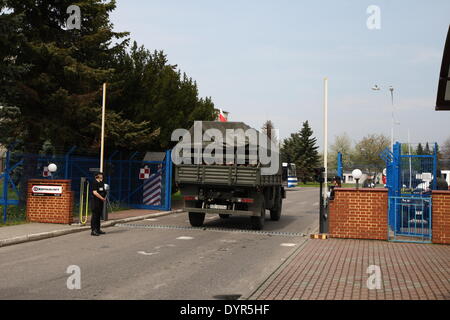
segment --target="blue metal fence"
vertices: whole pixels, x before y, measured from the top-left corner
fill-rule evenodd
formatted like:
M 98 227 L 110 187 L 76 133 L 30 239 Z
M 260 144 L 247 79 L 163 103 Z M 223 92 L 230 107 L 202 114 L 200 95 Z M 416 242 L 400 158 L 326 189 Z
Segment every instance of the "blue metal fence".
M 431 190 L 436 189 L 437 165 L 437 153 L 436 143 L 433 155 L 406 155 L 401 153 L 402 147 L 401 143 L 398 142 L 393 145 L 393 150 L 385 149 L 380 156 L 386 163 L 388 196 L 389 210 L 388 208 L 388 215 L 389 239 L 396 241 L 406 241 L 404 237 L 415 237 L 415 240 L 407 240 L 412 241 L 426 242 L 431 241 L 431 227 L 432 211 Z M 418 224 L 417 225 L 417 221 L 422 221 Z
M 147 161 L 139 160 L 144 154 L 136 152 L 127 159 L 122 159 L 120 153 L 114 152 L 106 159 L 104 167 L 105 181 L 110 186 L 109 197 L 110 201 L 119 203 L 132 208 L 137 208 L 159 210 L 171 210 L 172 171 L 171 150 L 167 150 L 165 154 L 165 158 L 161 161 Z M 5 169 L 0 177 L 3 181 L 3 191 L 0 203 L 3 207 L 3 221 L 7 221 L 7 205 L 18 205 L 18 200 L 13 200 L 8 199 L 9 185 L 16 194 L 18 199 L 19 195 L 18 189 L 12 178 L 14 170 L 22 169 L 27 157 L 34 157 L 32 173 L 27 179 L 38 178 L 44 179 L 42 170 L 51 163 L 57 164 L 57 171 L 46 179 L 70 179 L 75 201 L 79 201 L 80 181 L 83 176 L 92 180 L 94 172 L 99 170 L 99 158 L 74 156 L 75 146 L 64 155 L 59 156 L 51 155 L 42 155 L 16 154 L 15 158 L 20 159 L 15 163 L 11 164 L 11 150 L 7 150 Z M 159 195 L 160 201 L 155 201 L 150 205 L 144 203 L 144 187 L 145 179 L 140 179 L 139 175 L 142 168 L 149 168 L 152 174 L 158 173 L 162 176 L 155 187 L 159 189 Z
M 19 193 L 17 187 L 14 182 L 11 176 L 12 172 L 23 163 L 23 159 L 11 166 L 11 154 L 10 150 L 7 150 L 6 155 L 6 160 L 4 172 L 0 176 L 0 180 L 3 179 L 3 191 L 0 199 L 0 203 L 3 207 L 3 222 L 7 222 L 7 210 L 8 206 L 13 205 L 19 205 Z M 8 199 L 9 191 L 10 186 L 15 194 L 17 199 Z
M 394 228 L 390 230 L 389 238 L 391 241 L 412 242 L 431 242 L 432 232 L 432 201 L 431 196 L 402 195 L 401 197 L 389 197 L 389 212 L 394 212 Z

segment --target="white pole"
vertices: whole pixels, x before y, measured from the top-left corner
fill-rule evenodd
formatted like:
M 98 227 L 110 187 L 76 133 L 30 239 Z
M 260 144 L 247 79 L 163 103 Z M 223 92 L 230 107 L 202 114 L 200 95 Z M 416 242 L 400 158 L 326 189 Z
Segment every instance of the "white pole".
M 106 83 L 104 83 L 103 86 L 103 96 L 102 111 L 102 115 L 101 134 L 101 143 L 100 162 L 100 172 L 103 172 L 104 152 L 104 144 L 105 124 L 105 118 L 106 98 Z
M 324 198 L 327 198 L 327 172 L 328 144 L 328 78 L 325 78 L 324 81 L 324 166 L 325 170 L 324 175 L 324 186 L 323 190 L 324 194 Z
M 408 127 L 408 143 L 409 159 L 409 170 L 410 174 L 409 181 L 409 188 L 411 191 L 412 185 L 412 168 L 411 149 L 410 132 L 410 131 Z
M 395 124 L 394 111 L 394 95 L 393 97 L 394 88 L 391 86 L 389 89 L 391 94 L 392 112 L 392 119 L 391 136 L 391 145 L 392 151 L 393 153 L 394 139 L 394 128 Z

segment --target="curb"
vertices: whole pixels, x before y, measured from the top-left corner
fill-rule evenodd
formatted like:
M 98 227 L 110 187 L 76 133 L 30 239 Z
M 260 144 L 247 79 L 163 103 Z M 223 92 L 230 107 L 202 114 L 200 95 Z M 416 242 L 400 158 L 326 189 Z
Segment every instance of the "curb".
M 57 230 L 52 231 L 26 235 L 5 239 L 0 240 L 0 247 L 3 247 L 22 243 L 41 240 L 65 235 L 75 233 L 86 231 L 90 230 L 90 226 L 81 226 L 77 228 Z M 154 213 L 141 216 L 127 218 L 109 221 L 101 223 L 101 227 L 105 228 L 114 226 L 115 224 L 132 222 L 141 220 L 169 215 L 171 214 L 183 212 L 183 209 L 176 209 L 178 210 L 166 211 L 158 213 Z

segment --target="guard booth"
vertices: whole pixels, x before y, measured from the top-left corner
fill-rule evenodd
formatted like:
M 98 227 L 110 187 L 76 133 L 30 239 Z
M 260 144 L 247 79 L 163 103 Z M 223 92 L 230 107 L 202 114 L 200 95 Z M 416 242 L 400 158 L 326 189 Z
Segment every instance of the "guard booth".
M 131 207 L 136 208 L 158 210 L 171 210 L 172 170 L 171 150 L 164 152 L 147 152 L 142 161 L 137 161 L 131 164 L 130 170 L 135 174 L 136 178 L 129 181 L 131 189 L 127 201 Z
M 429 155 L 424 155 L 402 154 L 402 144 L 398 142 L 394 146 L 392 151 L 385 149 L 380 156 L 386 161 L 388 197 L 388 226 L 389 232 L 388 239 L 392 241 L 413 242 L 431 242 L 432 238 L 432 202 L 431 191 L 436 189 L 437 183 L 437 149 L 435 143 L 433 154 Z

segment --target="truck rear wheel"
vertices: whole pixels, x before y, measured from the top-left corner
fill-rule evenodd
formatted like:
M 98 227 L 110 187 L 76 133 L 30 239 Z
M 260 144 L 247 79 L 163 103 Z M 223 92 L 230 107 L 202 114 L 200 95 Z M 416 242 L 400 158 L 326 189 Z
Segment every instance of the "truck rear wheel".
M 276 221 L 280 220 L 282 209 L 282 199 L 280 194 L 276 202 L 275 208 L 271 209 L 270 212 L 270 216 L 272 221 Z
M 189 219 L 191 226 L 198 227 L 204 226 L 203 225 L 205 217 L 205 213 L 189 212 Z
M 266 210 L 264 201 L 262 201 L 261 204 L 260 211 L 260 215 L 258 216 L 251 216 L 251 220 L 252 228 L 255 230 L 262 230 L 264 226 L 265 216 L 265 212 Z

